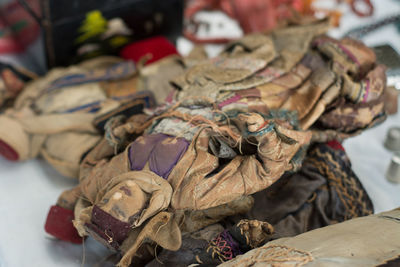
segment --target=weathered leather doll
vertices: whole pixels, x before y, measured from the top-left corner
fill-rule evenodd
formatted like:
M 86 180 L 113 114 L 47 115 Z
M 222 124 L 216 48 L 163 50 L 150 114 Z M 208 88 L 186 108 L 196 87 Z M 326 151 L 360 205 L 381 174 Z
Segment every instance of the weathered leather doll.
M 155 103 L 150 93 L 142 92 L 136 92 L 134 77 L 136 69 L 132 62 L 125 62 L 118 58 L 108 57 L 103 57 L 84 62 L 79 65 L 51 70 L 46 76 L 28 83 L 15 101 L 13 106 L 0 115 L 0 152 L 9 160 L 24 160 L 41 155 L 62 174 L 68 177 L 78 178 L 79 161 L 101 138 L 101 134 L 96 128 L 93 122 L 97 119 L 101 124 L 101 117 L 107 117 L 107 112 L 115 112 L 122 107 L 136 109 L 136 112 L 144 107 L 149 107 Z
M 325 144 L 314 144 L 309 149 L 300 170 L 294 173 L 288 173 L 284 175 L 276 182 L 266 189 L 252 195 L 254 202 L 253 207 L 247 212 L 227 217 L 216 224 L 201 231 L 183 236 L 182 247 L 177 251 L 164 250 L 157 254 L 157 258 L 151 262 L 148 266 L 187 266 L 195 263 L 200 264 L 217 265 L 234 258 L 257 246 L 276 239 L 295 236 L 311 230 L 358 217 L 369 215 L 373 213 L 373 205 L 362 185 L 352 170 L 350 162 L 343 148 L 338 142 L 334 141 Z M 255 238 L 256 234 L 249 238 L 243 235 L 243 223 L 246 219 L 250 224 L 262 224 L 267 222 L 271 225 L 265 235 L 257 235 L 258 241 L 255 245 L 251 243 Z
M 309 142 L 311 133 L 297 130 L 284 115 L 274 117 L 270 114 L 250 113 L 221 114 L 214 104 L 199 98 L 182 101 L 151 119 L 143 121 L 143 115 L 134 116 L 124 124 L 118 125 L 117 118 L 113 119 L 112 133 L 106 133 L 107 137 L 88 154 L 81 164 L 79 185 L 74 189 L 64 192 L 49 214 L 47 230 L 61 239 L 64 235 L 50 228 L 59 224 L 57 215 L 71 213 L 74 208 L 76 213 L 74 224 L 81 236 L 91 235 L 115 251 L 123 251 L 124 256 L 119 264 L 127 267 L 145 240 L 153 240 L 166 249 L 178 249 L 180 245 L 181 231 L 195 231 L 220 220 L 225 216 L 248 210 L 253 202 L 247 196 L 271 185 L 286 171 L 292 170 L 297 167 L 296 157 L 301 147 Z M 115 146 L 111 146 L 107 140 L 113 141 L 132 137 L 137 134 L 141 135 L 133 141 L 123 140 L 129 144 L 118 154 L 114 156 Z M 179 228 L 180 224 L 184 224 L 187 229 Z M 165 240 L 158 240 L 165 234 Z M 124 137 L 123 132 L 130 133 Z
M 383 92 L 386 86 L 385 66 L 376 64 L 376 57 L 373 51 L 358 41 L 349 39 L 335 40 L 323 35 L 327 28 L 326 21 L 317 21 L 310 24 L 289 27 L 272 31 L 269 35 L 252 34 L 232 43 L 216 58 L 203 60 L 186 60 L 188 70 L 182 75 L 174 79 L 173 83 L 178 89 L 174 98 L 178 100 L 190 95 L 202 95 L 214 99 L 222 111 L 231 109 L 260 110 L 283 109 L 297 111 L 301 129 L 312 129 L 314 141 L 340 140 L 358 133 L 362 130 L 375 124 L 385 118 L 383 106 Z
M 0 154 L 11 160 L 24 160 L 41 155 L 64 176 L 78 178 L 79 164 L 83 157 L 100 139 L 104 132 L 104 125 L 108 118 L 121 114 L 128 116 L 139 113 L 145 108 L 153 107 L 156 101 L 162 103 L 171 87 L 167 82 L 169 78 L 183 71 L 183 67 L 179 62 L 179 56 L 174 46 L 163 37 L 156 37 L 129 44 L 129 51 L 123 56 L 133 59 L 135 63 L 115 57 L 100 57 L 66 68 L 57 68 L 52 70 L 44 76 L 25 85 L 21 82 L 10 83 L 16 79 L 8 79 L 8 87 L 14 89 L 6 91 L 4 95 L 0 86 L 0 107 L 3 100 L 16 96 L 16 92 L 22 92 L 15 101 L 13 106 L 0 115 Z M 156 82 L 152 81 L 151 76 L 154 69 L 161 70 L 164 75 L 159 75 Z M 157 66 L 152 66 L 151 62 L 157 62 Z M 162 68 L 167 64 L 169 68 Z
M 348 137 L 374 124 L 384 117 L 381 95 L 385 87 L 385 75 L 381 66 L 375 66 L 375 55 L 359 42 L 345 40 L 337 41 L 320 35 L 327 29 L 323 21 L 281 29 L 267 35 L 250 35 L 230 45 L 219 57 L 206 60 L 189 58 L 185 63 L 187 68 L 184 74 L 172 79 L 177 91 L 169 97 L 172 101 L 150 113 L 129 117 L 114 117 L 107 122 L 105 137 L 81 162 L 79 186 L 63 193 L 50 211 L 45 230 L 61 239 L 77 242 L 89 234 L 122 256 L 119 265 L 139 264 L 157 245 L 169 250 L 177 250 L 181 245 L 181 233 L 189 234 L 220 221 L 225 217 L 249 211 L 255 200 L 249 195 L 268 188 L 286 172 L 299 170 L 305 149 L 311 140 L 325 140 Z M 236 227 L 256 246 L 272 234 L 269 222 L 242 221 Z M 322 118 L 331 114 L 336 118 L 336 124 L 330 124 Z M 74 233 L 71 218 L 79 234 Z

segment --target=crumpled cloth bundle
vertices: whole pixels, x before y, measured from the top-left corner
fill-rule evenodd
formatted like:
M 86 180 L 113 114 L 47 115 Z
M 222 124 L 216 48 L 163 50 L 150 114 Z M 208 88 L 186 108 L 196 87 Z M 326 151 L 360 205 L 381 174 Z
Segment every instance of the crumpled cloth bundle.
M 147 120 L 141 115 L 132 116 L 125 124 L 114 123 L 113 133 L 122 140 L 124 135 L 131 137 L 141 134 L 120 153 L 114 156 L 115 147 L 110 145 L 105 138 L 83 160 L 80 171 L 80 184 L 76 187 L 63 193 L 54 207 L 50 210 L 47 226 L 63 219 L 54 217 L 55 212 L 71 213 L 74 209 L 74 225 L 80 236 L 90 235 L 106 245 L 111 249 L 123 253 L 120 266 L 128 266 L 143 244 L 154 242 L 166 249 L 177 250 L 181 243 L 181 232 L 192 232 L 217 222 L 227 216 L 250 209 L 252 202 L 249 195 L 271 185 L 286 171 L 298 168 L 297 157 L 302 147 L 310 141 L 311 133 L 297 130 L 296 126 L 291 124 L 284 113 L 279 117 L 269 117 L 265 114 L 240 112 L 231 115 L 221 114 L 214 104 L 196 97 L 182 102 Z M 48 232 L 60 238 L 66 239 L 63 232 L 53 231 L 47 227 Z M 153 232 L 153 222 L 156 225 L 167 225 Z M 165 231 L 166 239 L 160 240 L 160 232 Z
M 129 118 L 113 117 L 107 123 L 105 137 L 82 161 L 79 173 L 79 185 L 63 193 L 50 210 L 45 227 L 47 232 L 61 239 L 78 243 L 86 236 L 90 235 L 111 249 L 123 255 L 118 266 L 128 266 L 153 257 L 156 246 L 169 250 L 178 250 L 182 243 L 182 235 L 190 234 L 233 215 L 249 213 L 255 201 L 250 195 L 268 188 L 280 179 L 287 171 L 298 171 L 310 141 L 340 139 L 356 134 L 385 118 L 381 94 L 385 88 L 384 67 L 375 64 L 375 57 L 372 51 L 359 42 L 348 40 L 337 41 L 321 35 L 326 29 L 326 21 L 315 21 L 308 24 L 279 29 L 268 35 L 251 35 L 229 45 L 221 55 L 210 60 L 192 55 L 183 60 L 186 69 L 172 80 L 176 89 L 169 97 L 169 102 L 146 114 L 136 115 Z M 259 223 L 248 223 L 243 233 L 254 232 L 262 234 L 271 227 Z M 315 199 L 328 201 L 334 193 L 329 191 Z M 320 206 L 312 204 L 311 210 L 321 213 Z M 147 77 L 157 78 L 157 67 Z M 327 182 L 321 179 L 313 185 L 318 187 Z M 354 216 L 357 212 L 347 214 L 342 216 Z M 360 202 L 368 202 L 367 198 L 361 198 Z M 355 195 L 364 191 L 354 190 Z
M 40 155 L 62 174 L 68 177 L 78 178 L 80 159 L 101 139 L 101 135 L 93 122 L 102 117 L 106 118 L 108 113 L 116 112 L 120 108 L 135 107 L 139 110 L 154 105 L 152 94 L 145 92 L 136 92 L 135 80 L 136 67 L 130 62 L 125 62 L 118 58 L 110 57 L 102 57 L 66 68 L 59 68 L 51 70 L 46 76 L 27 83 L 23 90 L 16 99 L 13 107 L 6 110 L 0 117 L 0 152 L 7 158 L 11 160 L 26 160 Z
M 317 144 L 310 148 L 300 170 L 296 173 L 286 174 L 271 186 L 264 190 L 250 196 L 255 200 L 252 208 L 246 212 L 228 217 L 216 224 L 211 228 L 209 227 L 188 235 L 183 235 L 182 248 L 175 252 L 166 250 L 157 255 L 157 260 L 152 261 L 148 266 L 186 266 L 196 263 L 218 265 L 265 243 L 279 238 L 296 236 L 305 232 L 359 217 L 373 214 L 373 205 L 367 193 L 357 177 L 352 170 L 350 162 L 340 144 L 336 142 L 331 142 L 327 144 Z M 247 238 L 238 229 L 246 220 L 253 230 L 258 228 L 253 225 L 270 223 L 270 226 Z M 203 232 L 208 232 L 209 236 L 204 236 Z
M 383 104 L 383 93 L 386 87 L 385 67 L 376 63 L 376 57 L 373 51 L 358 41 L 349 39 L 336 40 L 323 35 L 328 28 L 327 20 L 314 21 L 275 30 L 268 34 L 251 34 L 228 45 L 220 55 L 211 59 L 202 59 L 199 52 L 185 59 L 187 69 L 184 74 L 173 79 L 173 84 L 178 88 L 173 99 L 180 100 L 188 96 L 207 96 L 217 103 L 222 112 L 232 109 L 254 110 L 265 112 L 272 109 L 283 109 L 297 111 L 302 130 L 313 130 L 313 141 L 323 142 L 335 139 L 340 140 L 358 134 L 363 130 L 385 119 Z
M 321 266 L 325 267 L 336 266 L 398 266 L 400 262 L 400 249 L 399 245 L 400 235 L 400 208 L 394 210 L 351 220 L 308 232 L 294 237 L 277 239 L 232 260 L 220 265 L 224 267 L 229 266 L 236 266 L 240 267 L 251 266 Z

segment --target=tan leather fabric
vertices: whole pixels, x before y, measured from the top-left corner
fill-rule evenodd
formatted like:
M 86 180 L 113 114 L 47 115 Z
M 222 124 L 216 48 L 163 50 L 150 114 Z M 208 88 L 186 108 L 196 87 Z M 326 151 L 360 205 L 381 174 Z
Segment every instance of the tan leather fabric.
M 177 76 L 182 74 L 184 70 L 184 66 L 182 62 L 180 57 L 173 55 L 162 59 L 152 64 L 145 66 L 139 70 L 138 83 L 138 91 L 148 90 L 154 93 L 156 101 L 159 105 L 163 104 L 174 89 L 170 82 L 171 79 Z
M 393 259 L 399 258 L 400 252 L 399 239 L 400 241 L 400 209 L 396 209 L 391 211 L 365 217 L 354 219 L 338 224 L 311 231 L 294 237 L 279 239 L 268 243 L 260 248 L 254 249 L 249 252 L 219 266 L 221 266 L 325 266 L 386 266 L 384 264 Z M 388 266 L 396 266 L 396 262 Z
M 325 133 L 324 139 L 328 140 L 333 136 L 329 133 L 336 130 L 336 135 L 344 137 L 356 134 L 360 130 L 384 119 L 385 115 L 382 103 L 382 96 L 386 87 L 385 67 L 376 64 L 376 57 L 373 51 L 358 41 L 347 39 L 338 40 L 322 35 L 327 29 L 326 21 L 318 21 L 313 23 L 282 28 L 273 31 L 268 34 L 252 34 L 230 43 L 220 55 L 211 59 L 184 60 L 187 68 L 183 74 L 171 80 L 178 89 L 174 96 L 176 100 L 182 100 L 190 96 L 205 96 L 215 101 L 224 112 L 231 110 L 255 110 L 263 112 L 274 109 L 285 109 L 297 112 L 301 128 L 305 130 L 311 128 L 320 135 Z M 258 95 L 244 96 L 240 93 L 247 90 L 258 91 Z M 346 105 L 354 105 L 356 112 L 344 110 Z M 354 117 L 350 123 L 348 112 Z M 337 102 L 342 97 L 345 101 Z M 335 115 L 324 115 L 330 113 Z
M 255 141 L 259 144 L 257 156 L 262 160 L 260 161 L 253 155 L 248 155 L 236 156 L 228 165 L 224 166 L 223 171 L 217 173 L 207 178 L 205 177 L 218 167 L 218 158 L 207 151 L 208 145 L 212 131 L 206 128 L 202 130 L 197 134 L 184 156 L 175 167 L 169 177 L 169 181 L 174 189 L 171 206 L 176 209 L 204 209 L 227 203 L 243 195 L 251 194 L 269 186 L 274 182 L 287 170 L 291 170 L 290 160 L 301 146 L 307 143 L 310 137 L 307 133 L 296 132 L 277 125 L 276 129 L 259 136 L 255 136 Z M 296 143 L 289 142 L 286 140 L 292 140 Z
M 220 221 L 225 217 L 237 214 L 243 214 L 249 211 L 252 207 L 254 203 L 254 199 L 250 196 L 244 196 L 236 199 L 226 204 L 203 210 L 177 210 L 175 213 L 175 219 L 178 223 L 182 232 L 192 233 Z

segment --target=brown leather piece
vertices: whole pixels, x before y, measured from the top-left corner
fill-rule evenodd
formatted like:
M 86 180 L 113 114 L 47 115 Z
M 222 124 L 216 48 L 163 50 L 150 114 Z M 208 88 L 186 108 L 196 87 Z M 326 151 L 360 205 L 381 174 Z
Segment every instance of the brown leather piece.
M 291 110 L 296 110 L 298 113 L 298 117 L 300 120 L 306 116 L 310 111 L 319 99 L 322 93 L 334 82 L 335 76 L 333 73 L 326 69 L 320 69 L 312 74 L 309 80 L 306 81 L 301 87 L 296 90 L 293 90 L 289 98 L 280 108 Z

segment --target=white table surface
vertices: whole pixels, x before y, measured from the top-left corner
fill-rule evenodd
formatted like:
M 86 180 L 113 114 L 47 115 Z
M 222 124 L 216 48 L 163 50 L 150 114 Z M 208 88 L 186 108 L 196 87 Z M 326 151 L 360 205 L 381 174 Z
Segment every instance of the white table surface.
M 49 266 L 102 266 L 105 258 L 111 253 L 99 243 L 89 238 L 84 247 L 56 240 L 47 235 L 44 230 L 44 223 L 50 206 L 54 204 L 62 191 L 74 186 L 76 182 L 63 177 L 51 168 L 47 163 L 40 159 L 30 160 L 26 162 L 10 162 L 0 157 L 0 267 Z M 392 154 L 383 147 L 387 129 L 392 126 L 400 126 L 400 113 L 388 118 L 383 124 L 360 135 L 345 141 L 344 146 L 352 162 L 354 171 L 359 177 L 373 201 L 376 212 L 392 209 L 400 206 L 400 185 L 395 185 L 387 182 L 384 176 Z M 393 0 L 375 0 L 375 13 L 373 17 L 361 19 L 347 12 L 343 16 L 340 28 L 331 31 L 332 36 L 339 37 L 350 28 L 370 22 L 389 14 L 400 13 L 400 2 Z M 388 42 L 400 52 L 400 36 L 393 26 L 386 26 L 379 31 L 366 36 L 363 40 L 369 45 L 376 45 Z M 181 38 L 178 42 L 178 48 L 184 54 L 188 52 L 191 46 L 187 41 Z M 212 46 L 208 48 L 211 54 L 216 52 L 219 48 Z M 85 254 L 84 264 L 81 262 Z

